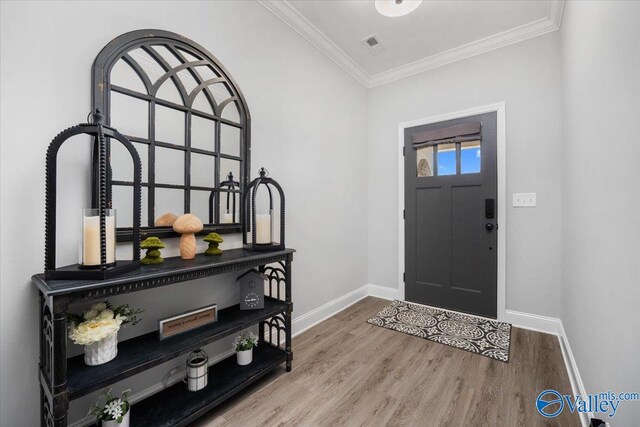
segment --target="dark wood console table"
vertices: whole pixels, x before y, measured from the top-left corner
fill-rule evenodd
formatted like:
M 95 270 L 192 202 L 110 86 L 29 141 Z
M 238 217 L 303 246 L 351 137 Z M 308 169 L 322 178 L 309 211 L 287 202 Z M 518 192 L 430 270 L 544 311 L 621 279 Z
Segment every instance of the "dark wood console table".
M 197 349 L 205 345 L 258 323 L 260 344 L 254 351 L 254 360 L 249 366 L 237 366 L 234 355 L 210 367 L 208 386 L 197 392 L 189 392 L 181 381 L 132 405 L 131 426 L 182 426 L 188 424 L 264 375 L 285 362 L 287 372 L 291 370 L 292 359 L 291 336 L 291 266 L 294 250 L 288 249 L 271 252 L 253 252 L 242 249 L 233 249 L 215 257 L 198 256 L 193 260 L 185 261 L 178 257 L 166 258 L 164 264 L 139 267 L 133 271 L 114 278 L 99 281 L 77 280 L 45 280 L 42 274 L 33 275 L 32 280 L 40 292 L 40 353 L 41 425 L 48 427 L 67 426 L 67 412 L 70 401 Z M 237 305 L 219 310 L 217 322 L 162 341 L 158 340 L 156 331 L 118 343 L 118 357 L 102 366 L 86 366 L 82 355 L 67 359 L 67 310 L 71 303 L 105 299 L 115 295 L 129 293 L 229 272 L 244 270 L 257 267 L 268 277 L 269 283 L 264 309 L 241 311 Z

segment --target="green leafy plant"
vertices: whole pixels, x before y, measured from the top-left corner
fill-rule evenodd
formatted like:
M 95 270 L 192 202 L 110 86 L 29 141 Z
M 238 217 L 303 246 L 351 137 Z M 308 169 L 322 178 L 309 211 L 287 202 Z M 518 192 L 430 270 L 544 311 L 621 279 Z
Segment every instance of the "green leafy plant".
M 258 336 L 257 336 L 251 332 L 243 332 L 235 338 L 233 344 L 236 352 L 250 350 L 258 346 Z
M 116 422 L 121 423 L 124 417 L 130 409 L 130 404 L 128 400 L 129 389 L 123 391 L 120 397 L 116 397 L 111 394 L 111 389 L 105 389 L 99 401 L 90 408 L 89 414 L 95 416 L 98 421 L 111 421 L 115 420 Z M 104 404 L 99 402 L 104 399 Z

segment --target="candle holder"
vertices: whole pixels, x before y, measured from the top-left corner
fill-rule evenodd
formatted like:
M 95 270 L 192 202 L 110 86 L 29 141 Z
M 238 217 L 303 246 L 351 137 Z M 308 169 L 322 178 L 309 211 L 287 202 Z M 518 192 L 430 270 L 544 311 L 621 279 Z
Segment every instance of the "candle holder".
M 243 195 L 243 207 L 244 211 L 243 220 L 243 244 L 246 249 L 257 251 L 269 251 L 285 249 L 285 197 L 281 186 L 273 179 L 268 177 L 268 172 L 264 167 L 259 170 L 260 176 L 252 181 L 247 187 Z M 279 213 L 280 219 L 279 242 L 275 237 L 275 225 L 276 221 L 274 207 L 274 196 L 279 196 Z M 257 196 L 259 191 L 265 191 L 268 198 L 263 200 L 269 201 L 262 206 L 256 206 L 258 201 Z
M 239 219 L 236 215 L 237 207 L 237 198 L 240 188 L 240 183 L 234 180 L 233 172 L 229 172 L 226 180 L 219 183 L 220 189 L 228 189 L 224 191 L 221 190 L 220 193 L 225 192 L 226 194 L 226 207 L 220 218 L 220 224 L 233 224 L 237 223 Z M 214 205 L 214 191 L 211 191 L 209 199 L 209 222 L 214 224 L 214 211 L 213 213 Z
M 46 158 L 45 223 L 45 278 L 49 280 L 53 279 L 102 280 L 137 268 L 140 259 L 141 179 L 141 163 L 138 153 L 132 143 L 115 129 L 103 124 L 103 118 L 99 110 L 91 113 L 92 122 L 79 124 L 63 131 L 53 139 L 48 148 Z M 62 267 L 56 267 L 56 227 L 57 155 L 62 145 L 71 138 L 83 134 L 89 135 L 93 141 L 93 183 L 92 208 L 82 212 L 82 245 L 81 258 L 78 264 Z M 134 170 L 133 193 L 133 224 L 132 261 L 116 261 L 116 224 L 115 211 L 111 209 L 111 202 L 108 187 L 108 179 L 109 163 L 107 153 L 107 138 L 123 144 L 131 156 Z

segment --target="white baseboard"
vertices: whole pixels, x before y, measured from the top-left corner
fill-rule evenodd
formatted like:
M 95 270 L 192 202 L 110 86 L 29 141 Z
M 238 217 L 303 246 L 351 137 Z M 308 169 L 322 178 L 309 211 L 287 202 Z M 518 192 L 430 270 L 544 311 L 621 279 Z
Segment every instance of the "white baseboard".
M 369 286 L 365 285 L 350 292 L 302 315 L 294 317 L 292 321 L 292 335 L 294 336 L 299 334 L 334 315 L 366 297 L 369 296 L 368 287 Z
M 586 397 L 586 390 L 582 380 L 564 328 L 561 320 L 559 323 L 559 332 L 558 337 L 564 361 L 571 385 L 573 394 Z M 590 422 L 590 418 L 594 417 L 594 413 L 588 412 L 590 413 L 580 413 L 580 419 L 583 427 L 588 427 Z
M 368 296 L 371 296 L 389 300 L 401 300 L 404 298 L 401 294 L 399 289 L 395 288 L 386 287 L 372 284 L 367 285 L 368 291 Z
M 560 319 L 544 316 L 522 312 L 511 310 L 506 310 L 506 317 L 505 321 L 512 324 L 514 326 L 521 328 L 554 335 L 559 335 L 560 325 Z

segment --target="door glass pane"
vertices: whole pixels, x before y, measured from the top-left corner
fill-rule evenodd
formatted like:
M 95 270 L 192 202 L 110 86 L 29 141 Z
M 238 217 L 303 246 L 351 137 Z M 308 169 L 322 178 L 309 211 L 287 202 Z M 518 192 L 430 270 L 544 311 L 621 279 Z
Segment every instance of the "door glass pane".
M 460 159 L 461 163 L 461 174 L 475 173 L 479 173 L 481 170 L 481 150 L 480 141 L 470 141 L 466 142 L 461 142 L 461 155 Z
M 437 158 L 438 174 L 439 176 L 450 175 L 456 175 L 456 143 L 449 143 L 447 144 L 441 144 L 437 146 Z
M 424 146 L 426 147 L 421 147 L 416 150 L 417 172 L 417 177 L 428 177 L 433 176 L 433 146 Z

